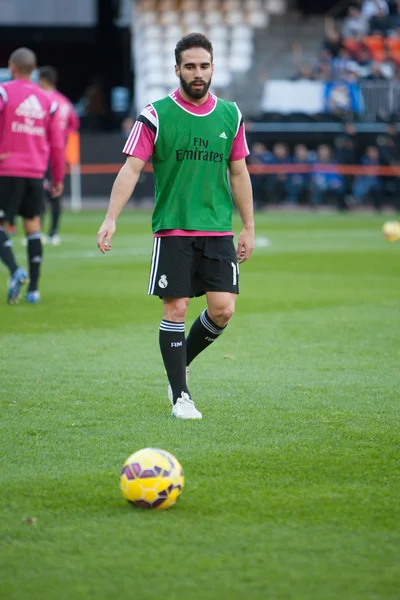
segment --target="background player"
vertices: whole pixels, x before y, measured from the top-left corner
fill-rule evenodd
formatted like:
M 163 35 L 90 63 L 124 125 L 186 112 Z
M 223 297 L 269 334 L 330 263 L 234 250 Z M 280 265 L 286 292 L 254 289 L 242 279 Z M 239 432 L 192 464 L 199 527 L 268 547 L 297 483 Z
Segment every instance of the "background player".
M 38 82 L 41 88 L 48 92 L 53 100 L 57 102 L 58 108 L 58 114 L 60 121 L 62 130 L 64 131 L 65 143 L 70 133 L 79 130 L 79 118 L 74 109 L 69 99 L 57 90 L 58 73 L 55 68 L 48 66 L 44 66 L 39 69 L 39 77 Z M 46 195 L 51 207 L 51 219 L 47 241 L 53 245 L 59 245 L 61 240 L 58 233 L 62 206 L 62 195 L 55 197 L 51 194 L 50 189 L 46 185 Z
M 124 152 L 128 157 L 113 186 L 108 211 L 98 234 L 98 246 L 103 253 L 111 249 L 110 241 L 116 227 L 116 219 L 132 194 L 144 164 L 151 156 L 153 161 L 156 194 L 152 222 L 155 236 L 150 276 L 149 293 L 163 298 L 163 314 L 159 334 L 160 348 L 171 389 L 174 416 L 185 419 L 203 418 L 192 401 L 187 385 L 186 368 L 196 356 L 221 335 L 234 312 L 238 286 L 237 258 L 240 263 L 249 258 L 254 244 L 254 224 L 252 190 L 245 160 L 248 153 L 242 117 L 236 104 L 219 99 L 209 92 L 213 70 L 213 47 L 203 34 L 192 33 L 179 41 L 175 50 L 175 71 L 181 86 L 169 96 L 146 107 L 140 115 L 124 148 Z M 207 307 L 196 320 L 185 341 L 185 320 L 189 297 L 206 294 Z M 232 201 L 227 174 L 229 168 L 232 194 L 244 225 L 235 251 L 232 229 Z
M 9 270 L 11 276 L 8 286 L 7 302 L 12 304 L 17 302 L 23 285 L 28 279 L 27 272 L 17 265 L 12 249 L 12 244 L 6 232 L 4 224 L 19 214 L 23 217 L 24 230 L 27 237 L 27 249 L 29 265 L 29 286 L 26 299 L 29 303 L 38 303 L 40 299 L 38 283 L 42 258 L 42 246 L 40 232 L 40 218 L 43 208 L 43 179 L 50 157 L 51 169 L 51 192 L 54 197 L 61 195 L 63 188 L 63 179 L 65 170 L 63 133 L 57 115 L 57 105 L 48 94 L 29 79 L 36 66 L 36 55 L 28 48 L 19 48 L 12 53 L 9 60 L 9 66 L 13 80 L 0 85 L 0 258 Z

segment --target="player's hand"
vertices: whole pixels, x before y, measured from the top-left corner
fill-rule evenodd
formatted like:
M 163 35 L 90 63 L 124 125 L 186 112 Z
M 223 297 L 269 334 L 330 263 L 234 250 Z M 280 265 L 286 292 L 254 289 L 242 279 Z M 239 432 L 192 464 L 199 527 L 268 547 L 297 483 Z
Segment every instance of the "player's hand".
M 116 224 L 114 220 L 108 217 L 107 217 L 101 226 L 98 232 L 97 239 L 97 245 L 100 250 L 104 255 L 106 252 L 111 250 L 111 239 L 116 229 Z
M 0 162 L 1 162 L 10 156 L 11 153 L 2 153 L 4 154 L 0 154 Z
M 64 187 L 62 182 L 60 183 L 56 183 L 52 182 L 50 186 L 50 194 L 52 198 L 57 198 L 61 196 L 63 192 L 63 187 Z
M 254 247 L 254 227 L 247 228 L 245 227 L 241 233 L 238 240 L 237 255 L 238 263 L 240 264 L 246 261 L 250 256 Z

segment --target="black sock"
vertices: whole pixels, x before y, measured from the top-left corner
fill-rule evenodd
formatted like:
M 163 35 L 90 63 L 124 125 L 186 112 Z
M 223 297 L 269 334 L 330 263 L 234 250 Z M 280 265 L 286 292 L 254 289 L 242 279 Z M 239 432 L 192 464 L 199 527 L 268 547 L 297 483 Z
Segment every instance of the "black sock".
M 12 243 L 2 225 L 0 227 L 0 260 L 6 265 L 9 270 L 11 275 L 16 271 L 18 267 L 12 250 Z
M 38 282 L 40 273 L 40 269 L 42 260 L 42 247 L 41 236 L 40 232 L 36 232 L 38 233 L 30 234 L 27 238 L 28 242 L 27 247 L 29 266 L 29 275 L 30 279 L 28 291 L 36 291 L 38 288 Z
M 206 308 L 193 324 L 186 341 L 187 367 L 193 360 L 199 354 L 219 337 L 223 332 L 225 328 L 218 327 L 209 317 Z
M 50 238 L 51 237 L 57 234 L 61 212 L 61 198 L 52 198 L 51 203 L 51 226 L 49 234 Z
M 185 324 L 168 321 L 163 319 L 160 325 L 159 338 L 160 348 L 168 379 L 172 389 L 173 395 L 173 402 L 176 403 L 177 398 L 181 396 L 183 392 L 190 394 L 187 388 L 186 375 L 186 355 Z

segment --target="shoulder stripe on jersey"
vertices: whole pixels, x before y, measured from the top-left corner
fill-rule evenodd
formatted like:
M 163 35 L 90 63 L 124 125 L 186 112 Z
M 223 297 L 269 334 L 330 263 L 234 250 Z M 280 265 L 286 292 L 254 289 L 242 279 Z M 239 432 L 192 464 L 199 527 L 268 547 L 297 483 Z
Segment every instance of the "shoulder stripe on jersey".
M 126 154 L 131 155 L 134 150 L 138 142 L 143 124 L 137 121 L 136 122 L 133 127 L 129 137 L 123 149 L 123 153 Z
M 157 118 L 157 114 L 151 104 L 145 107 L 145 109 L 141 112 L 141 116 L 142 116 L 146 118 L 157 128 L 158 124 Z
M 6 89 L 0 86 L 0 95 L 5 103 L 7 102 L 8 98 L 7 94 Z
M 157 127 L 146 117 L 142 114 L 138 117 L 137 121 L 139 121 L 141 122 L 148 127 L 149 130 L 152 131 L 152 132 L 155 136 L 157 132 Z
M 238 116 L 238 123 L 237 128 L 235 133 L 235 137 L 237 135 L 241 125 L 243 124 L 243 119 L 242 114 L 236 103 L 234 103 L 235 106 L 237 110 Z
M 57 111 L 58 107 L 58 103 L 55 101 L 53 101 L 50 109 L 50 115 L 55 115 L 53 114 Z

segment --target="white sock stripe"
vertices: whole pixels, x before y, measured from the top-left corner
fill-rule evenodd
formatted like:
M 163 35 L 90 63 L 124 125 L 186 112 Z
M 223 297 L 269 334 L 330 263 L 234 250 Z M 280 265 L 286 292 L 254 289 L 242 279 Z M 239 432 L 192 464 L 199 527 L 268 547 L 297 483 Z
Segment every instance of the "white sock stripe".
M 13 245 L 12 241 L 10 240 L 6 240 L 3 245 L 3 247 L 12 247 Z
M 153 293 L 155 285 L 158 266 L 161 238 L 154 238 L 153 248 L 152 259 L 150 276 L 148 292 L 149 295 Z
M 175 323 L 163 321 L 161 321 L 160 328 L 160 330 L 167 331 L 180 332 L 184 333 L 185 329 L 185 324 L 183 323 Z
M 185 332 L 185 330 L 178 330 L 169 328 L 162 326 L 159 327 L 160 331 L 163 331 L 173 333 L 177 333 L 184 334 Z
M 202 325 L 212 333 L 216 335 L 220 335 L 221 334 L 223 330 L 220 329 L 216 329 L 209 321 L 206 316 L 206 310 L 201 313 L 200 318 Z
M 183 322 L 174 322 L 162 319 L 161 324 L 167 325 L 169 326 L 184 327 L 185 323 Z
M 30 233 L 27 237 L 28 241 L 30 240 L 41 239 L 41 233 L 39 232 L 31 234 Z

